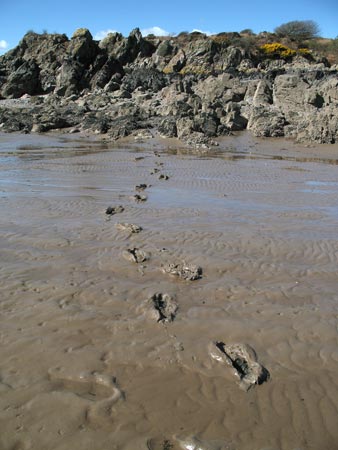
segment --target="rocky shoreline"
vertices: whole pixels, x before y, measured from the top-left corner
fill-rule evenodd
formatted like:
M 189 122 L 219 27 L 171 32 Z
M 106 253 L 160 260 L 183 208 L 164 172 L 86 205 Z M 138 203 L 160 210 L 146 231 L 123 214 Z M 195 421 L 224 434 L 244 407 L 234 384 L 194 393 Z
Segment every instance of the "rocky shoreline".
M 216 137 L 247 129 L 257 136 L 293 138 L 300 142 L 336 143 L 338 134 L 338 75 L 336 66 L 330 66 L 326 60 L 314 54 L 297 54 L 291 58 L 269 57 L 233 44 L 220 35 L 210 37 L 200 33 L 194 33 L 167 38 L 143 37 L 137 28 L 126 38 L 118 33 L 110 34 L 100 42 L 94 40 L 88 29 L 78 29 L 70 40 L 66 35 L 27 33 L 17 47 L 0 58 L 0 132 L 44 132 L 61 128 L 70 132 L 85 131 L 101 135 L 113 140 L 132 135 L 144 137 L 159 135 L 163 137 L 175 137 L 192 146 L 211 146 Z

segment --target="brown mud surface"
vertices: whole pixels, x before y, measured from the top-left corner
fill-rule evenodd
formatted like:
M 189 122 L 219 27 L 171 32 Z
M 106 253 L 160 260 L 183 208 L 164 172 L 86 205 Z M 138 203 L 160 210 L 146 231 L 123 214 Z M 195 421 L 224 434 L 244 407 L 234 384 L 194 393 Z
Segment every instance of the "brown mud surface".
M 301 147 L 289 141 L 250 139 L 247 134 L 223 140 L 217 149 L 192 153 L 171 143 L 151 139 L 143 143 L 110 145 L 79 137 L 0 135 L 0 290 L 1 294 L 0 355 L 0 450 L 150 450 L 269 450 L 333 450 L 338 448 L 338 323 L 338 205 L 337 146 Z M 201 267 L 204 275 L 192 281 L 162 273 L 167 264 Z M 240 389 L 241 376 L 248 377 L 257 366 L 269 375 L 248 389 Z M 123 258 L 123 253 L 131 248 L 143 250 L 150 258 L 136 265 Z M 125 233 L 114 226 L 118 223 L 138 224 L 143 230 L 139 233 Z M 147 201 L 138 203 L 131 199 L 140 184 L 146 184 Z M 107 208 L 121 206 L 125 209 L 115 215 L 106 213 Z M 158 178 L 161 173 L 169 176 L 165 183 Z

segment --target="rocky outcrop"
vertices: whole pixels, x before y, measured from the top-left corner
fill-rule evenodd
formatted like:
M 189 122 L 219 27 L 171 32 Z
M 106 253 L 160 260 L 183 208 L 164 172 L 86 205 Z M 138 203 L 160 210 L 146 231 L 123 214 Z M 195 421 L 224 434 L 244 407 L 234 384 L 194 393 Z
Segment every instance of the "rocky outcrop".
M 44 132 L 51 129 L 68 127 L 106 134 L 115 140 L 146 128 L 167 137 L 177 137 L 190 145 L 205 146 L 212 144 L 215 137 L 246 129 L 258 136 L 282 136 L 323 143 L 336 143 L 338 136 L 338 82 L 337 69 L 329 67 L 325 60 L 296 55 L 293 61 L 264 57 L 252 49 L 235 45 L 237 34 L 230 39 L 227 33 L 209 37 L 201 33 L 182 33 L 174 38 L 143 37 L 138 29 L 133 30 L 127 38 L 118 33 L 112 33 L 100 42 L 95 41 L 88 29 L 78 29 L 69 40 L 66 35 L 27 33 L 17 47 L 0 58 L 0 131 Z M 8 99 L 20 99 L 25 94 L 25 101 L 14 103 Z
M 39 74 L 40 70 L 38 66 L 35 61 L 25 61 L 23 60 L 19 67 L 15 70 L 9 75 L 7 80 L 2 89 L 2 95 L 5 97 L 13 97 L 17 98 L 25 94 L 35 95 L 42 92 L 41 84 L 39 78 Z

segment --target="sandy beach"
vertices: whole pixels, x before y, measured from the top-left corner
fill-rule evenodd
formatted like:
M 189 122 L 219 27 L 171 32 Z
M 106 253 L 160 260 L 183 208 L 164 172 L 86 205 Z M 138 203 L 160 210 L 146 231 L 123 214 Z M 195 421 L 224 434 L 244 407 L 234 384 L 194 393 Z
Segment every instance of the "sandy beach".
M 0 135 L 0 290 L 1 294 L 0 357 L 0 450 L 338 450 L 338 336 L 337 332 L 338 304 L 338 145 L 299 146 L 291 141 L 253 138 L 247 133 L 223 139 L 215 150 L 192 151 L 172 141 L 153 139 L 111 144 L 73 135 Z M 264 380 L 242 386 L 252 360 L 220 351 L 221 344 L 254 350 L 253 363 L 266 370 Z M 138 249 L 146 255 L 144 261 L 135 262 L 125 255 Z M 187 280 L 182 276 L 192 267 L 201 269 L 197 279 Z M 141 227 L 136 233 L 129 225 Z

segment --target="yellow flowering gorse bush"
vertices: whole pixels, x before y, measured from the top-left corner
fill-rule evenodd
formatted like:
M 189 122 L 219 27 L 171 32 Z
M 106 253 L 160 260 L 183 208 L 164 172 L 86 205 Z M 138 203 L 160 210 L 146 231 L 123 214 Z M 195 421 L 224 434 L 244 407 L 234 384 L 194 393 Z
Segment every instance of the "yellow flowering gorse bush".
M 261 46 L 260 45 L 260 49 L 266 56 L 271 57 L 280 57 L 284 59 L 287 59 L 292 57 L 296 55 L 296 51 L 282 44 L 278 43 L 269 43 Z

